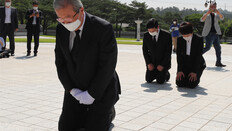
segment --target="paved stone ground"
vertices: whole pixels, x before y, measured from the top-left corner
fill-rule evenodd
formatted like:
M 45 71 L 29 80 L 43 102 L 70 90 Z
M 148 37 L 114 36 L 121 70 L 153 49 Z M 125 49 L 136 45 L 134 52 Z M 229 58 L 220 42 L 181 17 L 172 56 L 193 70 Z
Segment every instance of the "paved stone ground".
M 161 131 L 165 130 L 182 131 L 193 131 L 197 130 L 208 131 L 232 131 L 232 74 L 231 70 L 232 62 L 232 45 L 222 45 L 223 53 L 223 63 L 227 64 L 227 68 L 218 68 L 214 66 L 215 62 L 215 56 L 214 49 L 211 49 L 205 56 L 207 67 L 204 73 L 199 87 L 195 89 L 176 88 L 175 82 L 176 66 L 176 55 L 172 54 L 172 62 L 171 77 L 170 81 L 163 85 L 157 85 L 155 82 L 151 84 L 147 84 L 144 79 L 145 71 L 145 65 L 141 50 L 141 46 L 125 45 L 119 45 L 119 53 L 117 71 L 120 77 L 122 88 L 122 94 L 119 101 L 116 106 L 117 116 L 113 122 L 114 126 L 113 131 L 131 131 L 135 130 L 148 131 Z M 8 59 L 0 59 L 0 131 L 48 131 L 57 130 L 57 125 L 62 106 L 63 94 L 63 89 L 57 77 L 54 62 L 54 44 L 44 43 L 40 45 L 38 57 L 25 57 L 26 53 L 26 43 L 16 43 L 16 56 Z

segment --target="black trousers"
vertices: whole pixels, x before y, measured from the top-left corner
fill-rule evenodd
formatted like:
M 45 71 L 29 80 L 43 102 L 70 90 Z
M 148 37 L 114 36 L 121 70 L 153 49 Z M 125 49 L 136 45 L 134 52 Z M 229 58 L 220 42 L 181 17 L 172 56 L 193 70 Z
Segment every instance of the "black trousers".
M 15 30 L 13 28 L 12 30 L 12 25 L 10 24 L 4 24 L 2 32 L 2 36 L 6 43 L 6 37 L 8 36 L 9 37 L 10 45 L 10 49 L 12 54 L 14 54 L 15 50 L 15 43 L 14 34 Z M 6 46 L 5 44 L 5 46 L 4 49 Z
M 59 131 L 78 131 L 78 130 L 83 128 L 87 131 L 108 131 L 110 127 L 111 121 L 110 113 L 111 114 L 112 113 L 112 109 L 115 105 L 109 105 L 103 102 L 104 103 L 99 102 L 92 105 L 87 105 L 79 104 L 78 100 L 75 99 L 69 92 L 65 92 L 62 114 L 61 114 L 58 127 Z
M 32 36 L 34 36 L 34 53 L 36 54 L 38 52 L 39 42 L 39 37 L 40 33 L 38 29 L 37 30 L 36 26 L 32 26 L 32 28 L 27 30 L 27 53 L 31 53 L 31 46 Z
M 185 77 L 182 77 L 181 80 L 177 81 L 179 80 L 176 80 L 176 85 L 179 87 L 184 87 L 195 88 L 200 83 L 200 79 L 202 75 L 203 71 L 205 68 L 206 67 L 199 69 L 200 70 L 196 73 L 197 75 L 197 80 L 196 81 L 192 81 L 188 80 L 191 78 L 188 76 L 191 72 L 187 69 L 184 71 L 183 72 Z
M 151 71 L 147 69 L 146 74 L 146 78 L 145 78 L 148 83 L 150 83 L 154 80 L 156 79 L 156 82 L 160 84 L 162 84 L 167 80 L 170 78 L 170 74 L 169 71 L 164 69 L 162 72 L 161 70 L 161 72 L 156 69 L 155 69 L 152 71 Z

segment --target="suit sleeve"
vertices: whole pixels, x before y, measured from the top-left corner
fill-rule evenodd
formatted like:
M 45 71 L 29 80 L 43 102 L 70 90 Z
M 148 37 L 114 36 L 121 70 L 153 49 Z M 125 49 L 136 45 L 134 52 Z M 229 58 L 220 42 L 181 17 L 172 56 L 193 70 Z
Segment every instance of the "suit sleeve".
M 177 58 L 177 72 L 183 72 L 183 56 L 181 54 L 181 47 L 182 49 L 181 45 L 181 41 L 179 38 L 177 41 L 177 56 L 176 54 Z
M 193 61 L 192 66 L 193 64 L 192 71 L 192 72 L 197 73 L 200 67 L 201 62 L 200 64 L 202 54 L 203 52 L 203 37 L 200 37 L 199 42 L 199 43 L 196 49 L 197 51 L 196 52 L 196 56 L 194 57 L 195 59 Z
M 30 18 L 30 14 L 31 16 L 30 11 L 27 11 L 25 17 L 26 20 L 29 20 Z
M 203 18 L 206 14 L 206 13 L 200 18 L 200 22 L 205 22 L 205 20 L 203 20 Z M 208 16 L 207 15 L 207 17 L 208 17 Z
M 143 54 L 145 61 L 146 65 L 153 63 L 152 62 L 150 53 L 148 48 L 147 45 L 148 44 L 146 39 L 144 34 L 143 44 L 142 48 L 143 52 Z
M 60 45 L 60 39 L 58 35 L 57 36 L 58 32 L 56 35 L 56 39 L 55 54 L 55 63 L 57 70 L 57 74 L 59 79 L 63 86 L 66 92 L 67 91 L 71 91 L 71 89 L 73 89 L 74 84 L 69 75 L 67 70 L 66 61 L 62 52 Z
M 166 46 L 166 49 L 164 58 L 161 64 L 161 65 L 165 67 L 165 66 L 170 64 L 171 60 L 172 48 L 172 40 L 171 35 L 168 35 Z
M 18 28 L 18 13 L 16 8 L 15 11 L 15 28 Z
M 98 58 L 98 62 L 97 71 L 95 76 L 93 80 L 91 81 L 90 86 L 88 90 L 88 93 L 96 100 L 100 100 L 102 97 L 105 91 L 112 79 L 115 72 L 116 65 L 117 61 L 117 53 L 118 55 L 117 44 L 116 39 L 115 39 L 113 30 L 112 25 L 108 25 L 107 29 L 104 32 L 100 39 L 99 47 L 100 52 Z

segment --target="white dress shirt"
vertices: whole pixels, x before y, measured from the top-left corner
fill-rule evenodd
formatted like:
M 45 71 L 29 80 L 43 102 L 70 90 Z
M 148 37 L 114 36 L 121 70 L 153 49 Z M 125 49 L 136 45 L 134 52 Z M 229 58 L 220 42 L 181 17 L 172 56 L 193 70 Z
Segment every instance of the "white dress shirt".
M 5 19 L 5 23 L 11 23 L 11 8 L 9 8 L 5 7 L 5 17 L 6 15 Z
M 191 39 L 188 41 L 186 41 L 186 55 L 190 55 L 191 50 L 192 38 L 191 36 Z
M 33 16 L 33 23 L 31 24 L 36 25 L 36 16 L 37 15 Z M 36 11 L 37 10 L 33 10 L 34 15 L 37 11 L 38 13 L 38 10 Z
M 70 52 L 71 51 L 73 47 L 74 40 L 76 36 L 76 32 L 75 31 L 71 31 L 73 32 L 70 32 L 70 36 L 69 47 Z M 81 38 L 83 30 L 83 28 L 85 23 L 86 15 L 84 11 L 84 18 L 83 23 L 79 30 L 80 30 L 80 34 L 79 32 L 80 38 Z

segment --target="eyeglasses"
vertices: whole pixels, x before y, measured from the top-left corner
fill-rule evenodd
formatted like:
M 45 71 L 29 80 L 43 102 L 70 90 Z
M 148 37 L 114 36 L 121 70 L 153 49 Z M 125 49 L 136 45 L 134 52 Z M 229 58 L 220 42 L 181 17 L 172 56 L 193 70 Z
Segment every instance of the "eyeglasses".
M 71 18 L 57 18 L 57 21 L 61 23 L 68 22 L 68 23 L 73 21 L 73 20 L 78 13 L 77 11 L 74 16 Z

